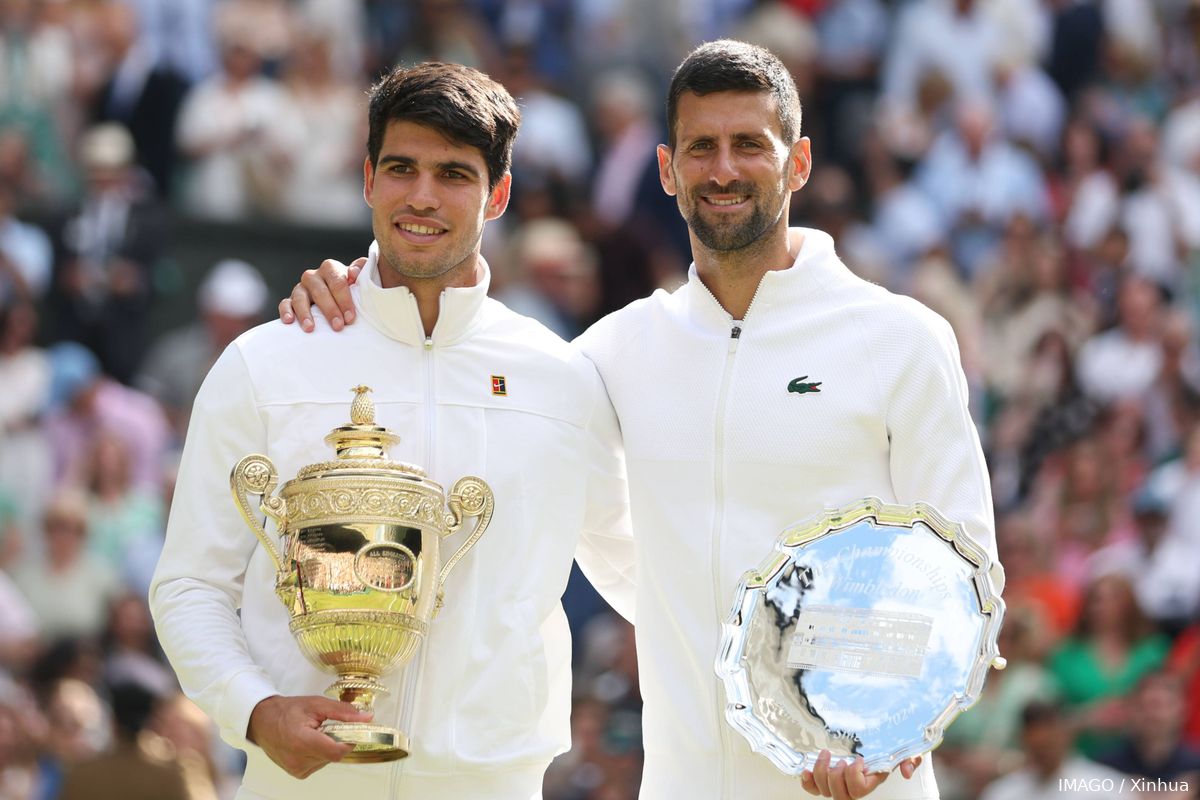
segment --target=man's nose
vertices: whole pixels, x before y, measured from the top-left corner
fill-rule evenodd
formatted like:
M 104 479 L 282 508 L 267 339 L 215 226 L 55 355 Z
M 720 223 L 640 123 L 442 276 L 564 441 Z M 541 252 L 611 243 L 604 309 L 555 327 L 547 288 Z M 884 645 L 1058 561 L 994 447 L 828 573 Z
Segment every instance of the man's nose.
M 406 199 L 409 205 L 416 210 L 435 210 L 440 207 L 440 201 L 436 186 L 436 178 L 431 175 L 419 175 L 410 185 L 410 191 Z
M 711 179 L 720 186 L 727 186 L 738 179 L 738 173 L 731 148 L 721 147 L 717 152 L 713 163 Z

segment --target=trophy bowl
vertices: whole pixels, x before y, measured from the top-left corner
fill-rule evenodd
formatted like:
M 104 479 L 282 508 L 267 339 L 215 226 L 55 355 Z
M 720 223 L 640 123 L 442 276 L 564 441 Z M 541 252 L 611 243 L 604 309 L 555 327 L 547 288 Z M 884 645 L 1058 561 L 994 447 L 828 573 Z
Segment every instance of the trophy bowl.
M 868 771 L 885 771 L 938 745 L 949 722 L 978 699 L 988 668 L 1003 668 L 996 641 L 1005 606 L 994 587 L 989 554 L 965 532 L 926 504 L 893 505 L 869 498 L 784 530 L 764 563 L 742 575 L 729 616 L 723 626 L 716 670 L 726 689 L 726 719 L 758 751 L 788 775 L 813 768 L 821 749 L 830 750 L 833 766 L 862 756 Z
M 487 529 L 495 505 L 490 487 L 477 477 L 463 477 L 455 483 L 448 495 L 418 467 L 388 459 L 385 452 L 399 437 L 376 424 L 368 387 L 358 386 L 351 407 L 351 424 L 336 428 L 325 438 L 337 454 L 334 460 L 305 466 L 274 495 L 279 473 L 268 457 L 255 454 L 244 457 L 231 472 L 231 488 L 240 512 L 276 564 L 275 590 L 290 615 L 290 629 L 301 651 L 315 666 L 338 677 L 325 694 L 372 713 L 375 698 L 389 691 L 379 678 L 409 660 L 416 652 L 441 604 L 445 577 Z M 403 758 L 410 752 L 408 735 L 391 726 L 328 720 L 320 728 L 333 739 L 355 745 L 344 762 L 373 763 Z M 467 517 L 477 517 L 475 528 L 463 545 L 443 565 L 440 551 L 441 539 L 459 529 Z M 275 520 L 281 538 L 277 547 L 254 512 L 251 495 L 260 495 L 258 510 Z

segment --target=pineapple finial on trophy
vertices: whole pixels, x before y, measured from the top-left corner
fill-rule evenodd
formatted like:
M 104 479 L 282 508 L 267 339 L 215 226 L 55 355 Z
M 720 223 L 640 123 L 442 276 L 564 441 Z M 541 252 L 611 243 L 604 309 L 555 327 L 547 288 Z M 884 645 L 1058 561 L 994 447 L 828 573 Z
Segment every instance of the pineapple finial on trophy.
M 370 387 L 363 385 L 358 385 L 351 390 L 356 394 L 351 407 L 351 421 L 353 425 L 375 426 L 375 409 L 373 401 L 367 394 L 372 391 Z

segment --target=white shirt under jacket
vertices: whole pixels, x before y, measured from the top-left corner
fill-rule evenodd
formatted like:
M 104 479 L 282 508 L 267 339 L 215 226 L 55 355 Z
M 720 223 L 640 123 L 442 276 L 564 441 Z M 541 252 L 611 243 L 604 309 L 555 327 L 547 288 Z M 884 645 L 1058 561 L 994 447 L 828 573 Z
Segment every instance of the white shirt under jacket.
M 857 278 L 841 263 L 828 234 L 803 229 L 804 243 L 792 268 L 766 273 L 743 321 L 734 321 L 692 270 L 686 285 L 672 293 L 660 291 L 602 319 L 575 342 L 598 367 L 622 429 L 637 550 L 636 627 L 646 756 L 641 798 L 799 798 L 805 796 L 798 779 L 784 776 L 725 722 L 725 692 L 714 671 L 722 621 L 728 616 L 739 577 L 767 557 L 779 533 L 792 523 L 871 495 L 890 502 L 926 501 L 962 524 L 996 556 L 989 483 L 977 433 L 968 414 L 966 387 L 951 326 L 923 305 Z M 929 756 L 910 781 L 893 774 L 872 796 L 879 799 L 939 797 Z M 790 381 L 820 382 L 819 393 L 788 393 Z
M 523 800 L 540 795 L 542 776 L 553 756 L 570 748 L 570 641 L 560 600 L 580 536 L 598 553 L 611 531 L 619 554 L 628 543 L 627 505 L 616 424 L 593 365 L 541 325 L 486 297 L 488 276 L 476 287 L 445 290 L 433 335 L 426 341 L 414 297 L 406 288 L 381 289 L 373 255 L 354 291 L 363 321 L 335 335 L 326 325 L 311 335 L 272 321 L 236 339 L 215 364 L 197 397 L 185 446 L 165 546 L 150 592 L 158 634 L 187 694 L 217 722 L 224 738 L 248 752 L 248 766 L 239 798 L 353 798 L 357 800 L 499 798 Z M 348 420 L 352 386 L 371 385 L 379 423 L 401 436 L 390 457 L 420 465 L 447 490 L 459 476 L 478 475 L 492 486 L 496 500 L 491 527 L 448 577 L 444 605 L 414 661 L 385 681 L 394 691 L 377 702 L 375 721 L 398 726 L 411 736 L 412 756 L 390 765 L 330 765 L 303 781 L 293 780 L 245 738 L 249 715 L 259 701 L 273 694 L 320 694 L 334 680 L 304 659 L 288 629 L 288 614 L 273 592 L 273 562 L 237 512 L 229 490 L 230 469 L 247 453 L 264 453 L 274 461 L 283 484 L 303 466 L 333 457 L 323 436 Z M 631 580 L 632 554 L 598 584 Z M 455 552 L 469 533 L 465 529 L 443 540 L 445 557 Z M 492 394 L 493 375 L 505 377 L 507 397 Z

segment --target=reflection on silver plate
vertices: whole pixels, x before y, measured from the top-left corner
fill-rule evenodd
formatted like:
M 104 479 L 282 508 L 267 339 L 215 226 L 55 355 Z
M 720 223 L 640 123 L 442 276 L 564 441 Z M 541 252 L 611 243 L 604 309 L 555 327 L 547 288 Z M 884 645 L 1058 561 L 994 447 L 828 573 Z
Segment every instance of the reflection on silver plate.
M 727 720 L 782 771 L 794 775 L 812 767 L 821 749 L 831 750 L 834 764 L 862 755 L 869 770 L 889 770 L 904 759 L 934 749 L 951 720 L 978 699 L 988 667 L 1004 667 L 995 643 L 1005 608 L 988 573 L 993 563 L 984 548 L 926 504 L 899 507 L 869 498 L 783 531 L 772 554 L 758 569 L 745 573 L 737 589 L 733 609 L 724 625 L 716 670 L 726 686 Z

